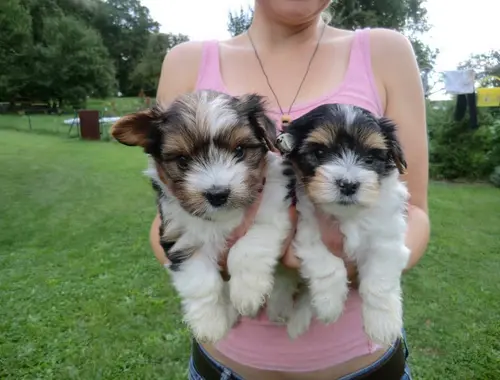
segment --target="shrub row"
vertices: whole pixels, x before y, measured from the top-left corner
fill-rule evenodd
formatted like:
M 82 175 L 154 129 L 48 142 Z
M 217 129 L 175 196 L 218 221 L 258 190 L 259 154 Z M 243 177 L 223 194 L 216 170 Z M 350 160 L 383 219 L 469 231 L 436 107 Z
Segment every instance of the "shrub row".
M 500 187 L 500 109 L 488 108 L 478 109 L 478 121 L 479 127 L 475 129 L 470 127 L 468 112 L 461 121 L 455 121 L 454 114 L 455 105 L 452 101 L 444 103 L 428 103 L 427 112 L 427 121 L 429 138 L 430 172 L 431 178 L 441 180 L 466 180 L 470 181 L 489 180 Z

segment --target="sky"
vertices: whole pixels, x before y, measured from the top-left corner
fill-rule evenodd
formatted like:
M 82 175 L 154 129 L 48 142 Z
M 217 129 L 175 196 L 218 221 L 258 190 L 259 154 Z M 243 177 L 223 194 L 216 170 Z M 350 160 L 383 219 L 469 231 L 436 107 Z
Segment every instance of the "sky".
M 440 50 L 435 67 L 436 71 L 452 70 L 472 53 L 484 52 L 492 49 L 500 50 L 500 34 L 498 30 L 498 26 L 500 11 L 500 0 L 427 0 L 424 5 L 427 10 L 429 23 L 432 27 L 428 33 L 423 36 L 423 40 L 432 47 Z M 160 23 L 162 32 L 180 33 L 188 35 L 191 40 L 224 39 L 229 37 L 227 30 L 228 11 L 247 7 L 253 4 L 253 0 L 141 0 L 142 4 L 148 7 L 153 18 Z

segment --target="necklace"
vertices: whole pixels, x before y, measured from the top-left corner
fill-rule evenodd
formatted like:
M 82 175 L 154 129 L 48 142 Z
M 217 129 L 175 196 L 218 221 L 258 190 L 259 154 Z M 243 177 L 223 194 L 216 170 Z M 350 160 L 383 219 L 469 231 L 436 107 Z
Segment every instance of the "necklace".
M 291 103 L 287 113 L 285 114 L 279 102 L 278 98 L 271 85 L 267 74 L 266 73 L 261 60 L 249 31 L 248 29 L 247 34 L 257 59 L 261 68 L 261 70 L 265 77 L 267 84 L 273 95 L 280 110 L 282 117 L 281 116 L 282 129 L 289 125 L 291 123 L 292 119 L 290 115 L 293 106 L 300 92 L 302 86 L 307 76 L 314 58 L 316 54 L 318 49 L 326 27 L 326 23 L 325 23 L 322 30 L 315 47 L 315 49 L 310 59 L 305 73 L 299 86 L 294 98 Z

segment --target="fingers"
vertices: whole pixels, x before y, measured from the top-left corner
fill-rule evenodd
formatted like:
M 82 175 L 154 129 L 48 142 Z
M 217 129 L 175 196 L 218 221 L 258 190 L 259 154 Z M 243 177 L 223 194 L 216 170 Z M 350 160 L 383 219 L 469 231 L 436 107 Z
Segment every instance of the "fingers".
M 330 252 L 334 255 L 338 257 L 343 257 L 343 237 L 339 234 L 335 232 L 332 232 L 330 236 L 322 236 L 322 238 L 323 242 Z
M 321 236 L 322 241 L 331 253 L 338 257 L 343 257 L 343 242 L 344 236 L 340 230 L 340 226 L 339 221 L 335 219 L 330 216 L 326 215 L 318 210 L 316 210 L 316 216 L 318 220 Z
M 282 264 L 287 267 L 293 269 L 299 269 L 301 265 L 300 261 L 295 254 L 295 252 L 292 246 L 290 245 L 286 250 L 282 258 L 281 259 Z
M 295 228 L 297 224 L 298 216 L 297 210 L 295 206 L 290 206 L 288 212 L 289 210 L 289 216 L 291 223 L 292 221 L 292 226 Z
M 160 230 L 161 220 L 159 214 L 157 214 L 152 223 L 150 230 L 150 245 L 156 258 L 160 264 L 166 268 L 170 265 L 170 261 L 167 258 L 163 248 L 160 243 L 160 236 L 159 232 Z
M 289 216 L 291 224 L 291 228 L 290 233 L 285 241 L 283 245 L 283 255 L 281 259 L 282 264 L 289 268 L 296 269 L 300 269 L 300 260 L 296 257 L 295 252 L 293 248 L 292 242 L 296 232 L 297 223 L 298 217 L 297 212 L 295 206 L 289 207 Z

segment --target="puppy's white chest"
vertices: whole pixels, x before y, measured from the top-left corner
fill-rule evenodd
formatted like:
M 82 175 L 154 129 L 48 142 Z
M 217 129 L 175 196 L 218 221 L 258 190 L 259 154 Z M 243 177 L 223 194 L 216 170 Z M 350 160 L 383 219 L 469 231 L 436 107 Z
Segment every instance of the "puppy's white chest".
M 349 221 L 340 224 L 340 230 L 344 237 L 344 252 L 347 257 L 352 260 L 363 249 L 363 237 L 364 233 L 360 225 L 354 221 Z

